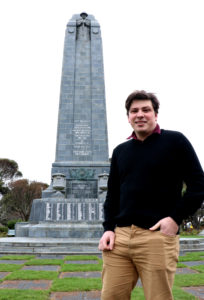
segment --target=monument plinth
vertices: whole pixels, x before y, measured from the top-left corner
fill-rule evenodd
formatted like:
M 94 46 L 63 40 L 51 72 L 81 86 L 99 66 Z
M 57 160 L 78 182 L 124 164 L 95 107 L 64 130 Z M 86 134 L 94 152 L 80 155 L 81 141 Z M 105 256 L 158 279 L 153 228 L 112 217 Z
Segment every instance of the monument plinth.
M 42 199 L 34 199 L 28 224 L 16 224 L 16 236 L 41 237 L 94 238 L 98 238 L 102 235 L 103 205 L 106 193 L 107 178 L 109 173 L 108 142 L 106 114 L 105 92 L 103 62 L 101 32 L 99 23 L 95 20 L 94 16 L 83 13 L 79 15 L 74 15 L 67 25 L 65 39 L 61 83 L 55 162 L 52 165 L 52 181 L 50 187 L 46 190 L 42 192 Z

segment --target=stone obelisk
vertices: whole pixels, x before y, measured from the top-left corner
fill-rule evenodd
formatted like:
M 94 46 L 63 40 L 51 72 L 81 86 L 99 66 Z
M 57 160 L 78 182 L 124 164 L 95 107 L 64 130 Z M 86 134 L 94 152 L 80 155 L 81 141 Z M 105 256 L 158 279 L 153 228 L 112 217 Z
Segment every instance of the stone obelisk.
M 56 156 L 55 161 L 52 166 L 52 179 L 50 187 L 46 190 L 42 192 L 42 198 L 33 201 L 29 222 L 25 224 L 20 223 L 16 225 L 16 236 L 40 237 L 63 238 L 78 238 L 83 239 L 98 238 L 102 235 L 103 205 L 106 193 L 106 189 L 109 170 L 107 125 L 106 115 L 105 94 L 102 45 L 100 26 L 93 16 L 82 12 L 80 15 L 74 15 L 67 25 L 65 39 L 61 83 L 56 150 Z
M 73 179 L 84 179 L 97 180 L 100 173 L 107 172 L 109 167 L 108 158 L 108 146 L 104 78 L 103 63 L 101 34 L 99 24 L 93 16 L 83 13 L 80 15 L 74 15 L 67 25 L 65 40 L 61 85 L 56 151 L 56 158 L 53 164 L 52 173 L 62 173 L 66 175 L 68 185 L 67 188 L 67 196 L 79 198 L 86 196 L 90 198 L 95 198 L 97 194 L 96 183 L 88 181 L 82 195 L 79 194 L 80 185 L 74 188 Z

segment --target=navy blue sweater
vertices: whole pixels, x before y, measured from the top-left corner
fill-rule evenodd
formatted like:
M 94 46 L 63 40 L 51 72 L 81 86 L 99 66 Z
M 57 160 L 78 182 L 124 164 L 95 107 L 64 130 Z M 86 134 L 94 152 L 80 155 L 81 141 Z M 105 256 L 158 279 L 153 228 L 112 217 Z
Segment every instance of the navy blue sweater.
M 178 132 L 173 131 L 161 130 L 161 134 L 152 134 L 143 141 L 133 139 L 121 144 L 114 149 L 112 157 L 110 172 L 108 183 L 108 190 L 106 200 L 104 204 L 104 221 L 103 225 L 105 231 L 110 230 L 114 231 L 115 226 L 129 226 L 133 224 L 140 227 L 147 229 L 154 225 L 161 219 L 168 216 L 172 217 L 179 224 L 187 217 L 195 212 L 201 205 L 204 198 L 204 174 L 193 147 L 184 135 Z M 187 186 L 187 192 L 182 196 L 183 181 Z

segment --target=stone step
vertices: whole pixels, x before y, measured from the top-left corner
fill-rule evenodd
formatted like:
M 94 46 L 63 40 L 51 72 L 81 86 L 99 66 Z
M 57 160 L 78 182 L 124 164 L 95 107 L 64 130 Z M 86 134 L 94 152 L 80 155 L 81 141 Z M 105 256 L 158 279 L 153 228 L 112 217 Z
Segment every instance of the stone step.
M 57 246 L 64 246 L 76 244 L 77 245 L 84 245 L 82 244 L 90 245 L 94 245 L 98 243 L 100 239 L 92 239 L 68 238 L 70 239 L 62 238 L 40 238 L 20 237 L 10 237 L 8 238 L 1 238 L 0 241 L 0 246 L 5 246 L 9 245 L 20 246 L 24 245 L 25 246 L 50 246 L 48 245 Z
M 180 239 L 180 243 L 183 244 L 199 244 L 197 243 L 201 244 L 199 243 L 204 243 L 204 238 L 189 238 L 185 237 L 185 238 L 183 237 L 181 238 Z
M 93 239 L 59 238 L 40 238 L 18 237 L 9 237 L 5 238 L 0 238 L 0 254 L 7 254 L 5 253 L 14 254 L 98 254 L 102 253 L 98 250 L 98 245 L 99 239 Z M 204 251 L 204 239 L 180 238 L 180 252 L 187 252 Z
M 102 253 L 96 248 L 92 249 L 84 247 L 85 248 L 77 249 L 71 249 L 63 248 L 65 249 L 59 248 L 53 248 L 47 247 L 46 249 L 44 248 L 20 247 L 14 249 L 13 247 L 12 249 L 8 247 L 7 247 L 5 248 L 1 248 L 0 250 L 0 254 L 44 254 L 48 255 L 50 254 L 69 255 L 75 254 L 78 255 L 80 254 L 87 255 L 85 254 L 89 255 L 95 254 L 97 255 Z
M 58 254 L 98 254 L 102 253 L 98 250 L 98 245 L 99 239 L 69 239 L 59 238 L 61 239 L 53 238 L 37 238 L 17 237 L 12 238 L 0 238 L 0 254 L 6 253 L 15 254 L 21 254 L 49 254 L 53 253 Z
M 180 238 L 180 250 L 185 250 L 200 251 L 204 251 L 204 239 L 202 238 Z
M 180 238 L 180 253 L 193 252 L 204 251 L 204 239 L 202 238 Z

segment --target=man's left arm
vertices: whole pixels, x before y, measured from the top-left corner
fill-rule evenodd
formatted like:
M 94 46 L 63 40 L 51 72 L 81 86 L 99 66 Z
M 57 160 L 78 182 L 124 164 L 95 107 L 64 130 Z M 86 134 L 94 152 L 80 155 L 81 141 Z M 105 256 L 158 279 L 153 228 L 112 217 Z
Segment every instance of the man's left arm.
M 186 185 L 186 192 L 181 196 L 181 200 L 177 204 L 173 212 L 169 216 L 175 220 L 178 225 L 181 224 L 182 220 L 194 214 L 201 206 L 204 199 L 204 174 L 201 165 L 197 156 L 194 149 L 191 144 L 184 135 L 181 142 L 181 146 L 180 157 L 182 169 L 183 179 Z
M 182 174 L 183 180 L 187 186 L 186 191 L 181 197 L 180 201 L 178 201 L 173 211 L 170 212 L 168 217 L 162 219 L 150 229 L 153 230 L 160 228 L 161 231 L 169 235 L 173 235 L 177 233 L 179 226 L 182 222 L 184 218 L 185 219 L 189 216 L 194 214 L 201 206 L 204 199 L 204 174 L 201 166 L 197 156 L 191 144 L 186 137 L 182 135 L 182 138 L 180 144 L 180 165 L 182 169 Z

